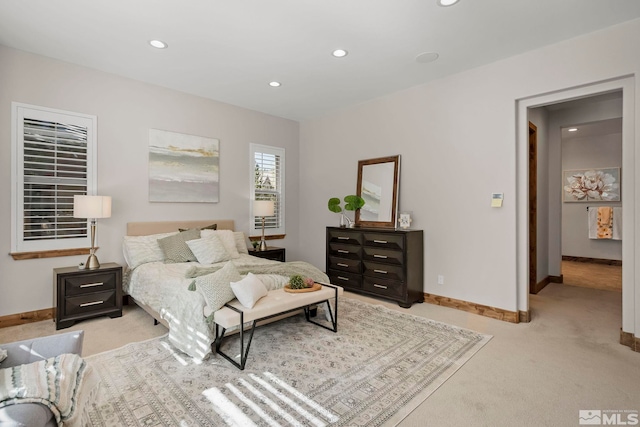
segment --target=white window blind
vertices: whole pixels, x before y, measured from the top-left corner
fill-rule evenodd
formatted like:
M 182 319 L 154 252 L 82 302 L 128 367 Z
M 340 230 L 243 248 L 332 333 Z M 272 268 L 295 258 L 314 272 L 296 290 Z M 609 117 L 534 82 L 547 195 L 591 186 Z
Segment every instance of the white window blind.
M 75 248 L 89 246 L 87 220 L 73 218 L 73 195 L 94 194 L 95 186 L 95 117 L 45 108 L 14 103 L 13 143 L 13 167 L 12 222 L 12 252 L 24 252 Z
M 265 234 L 270 235 L 285 234 L 284 174 L 285 166 L 285 150 L 281 148 L 255 144 L 251 144 L 252 167 L 251 172 L 252 193 L 254 200 L 271 200 L 275 202 L 274 215 L 269 217 L 265 217 Z M 261 218 L 255 217 L 251 211 L 252 220 L 251 223 L 251 234 L 259 234 L 262 226 Z

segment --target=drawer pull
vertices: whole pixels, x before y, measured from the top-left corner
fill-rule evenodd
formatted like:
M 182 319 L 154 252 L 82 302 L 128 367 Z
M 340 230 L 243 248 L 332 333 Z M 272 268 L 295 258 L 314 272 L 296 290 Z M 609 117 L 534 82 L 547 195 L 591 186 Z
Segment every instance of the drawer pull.
M 375 238 L 373 242 L 375 243 L 382 244 L 387 244 L 388 242 L 384 240 L 375 240 Z
M 338 249 L 340 250 L 337 250 L 338 253 L 347 254 L 351 253 L 350 252 L 346 250 Z
M 374 269 L 375 274 L 376 273 L 385 274 L 389 273 L 387 271 L 383 270 Z
M 387 259 L 388 257 L 384 255 L 374 254 L 374 256 L 373 254 L 374 258 Z
M 338 266 L 343 267 L 349 267 L 349 265 L 344 263 L 337 263 Z
M 340 240 L 349 240 L 349 237 L 341 236 L 336 237 Z
M 387 289 L 388 287 L 383 285 L 377 284 L 373 284 L 373 286 L 379 288 L 383 289 Z
M 90 287 L 101 286 L 105 283 L 101 282 L 97 282 L 95 283 L 91 283 L 80 285 L 80 288 L 85 288 Z
M 95 301 L 93 302 L 83 303 L 78 306 L 83 307 L 84 307 L 96 305 L 102 304 L 105 302 L 103 301 Z
M 349 281 L 349 278 L 343 277 L 341 276 L 337 276 L 338 279 L 345 281 Z

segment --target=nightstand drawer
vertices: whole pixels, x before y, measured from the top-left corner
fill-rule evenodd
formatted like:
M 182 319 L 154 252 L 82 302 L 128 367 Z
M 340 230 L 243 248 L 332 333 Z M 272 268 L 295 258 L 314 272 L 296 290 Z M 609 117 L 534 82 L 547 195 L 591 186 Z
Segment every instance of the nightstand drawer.
M 63 280 L 67 296 L 110 290 L 115 290 L 117 281 L 115 272 L 104 272 L 95 274 L 65 277 Z
M 95 313 L 116 307 L 116 294 L 115 290 L 110 290 L 112 291 L 99 292 L 70 297 L 65 298 L 65 313 L 67 316 L 86 313 Z

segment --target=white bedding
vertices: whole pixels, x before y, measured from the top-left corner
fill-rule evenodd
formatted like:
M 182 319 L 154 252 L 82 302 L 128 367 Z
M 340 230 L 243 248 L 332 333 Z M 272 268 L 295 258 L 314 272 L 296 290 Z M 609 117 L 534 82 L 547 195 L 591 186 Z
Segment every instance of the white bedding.
M 194 279 L 185 277 L 187 270 L 195 266 L 205 267 L 218 266 L 223 266 L 226 262 L 205 266 L 195 262 L 183 263 L 175 263 L 151 262 L 140 265 L 131 271 L 128 280 L 123 284 L 124 292 L 143 304 L 147 305 L 159 313 L 161 318 L 167 321 L 170 330 L 169 335 L 170 341 L 180 350 L 197 360 L 205 359 L 211 351 L 211 344 L 215 338 L 215 328 L 205 320 L 211 313 L 207 313 L 205 300 L 200 292 L 189 291 L 188 287 Z M 240 253 L 240 257 L 232 260 L 235 265 L 240 268 L 264 265 L 279 264 L 279 262 L 260 258 Z M 281 288 L 288 282 L 288 277 L 274 274 L 256 274 L 269 290 Z

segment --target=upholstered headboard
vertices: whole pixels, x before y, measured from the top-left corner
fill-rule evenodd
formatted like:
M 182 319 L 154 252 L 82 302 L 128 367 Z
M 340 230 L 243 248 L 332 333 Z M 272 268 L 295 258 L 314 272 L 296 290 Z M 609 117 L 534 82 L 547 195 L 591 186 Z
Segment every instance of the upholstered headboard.
M 213 224 L 217 224 L 217 230 L 234 230 L 234 220 L 194 220 L 190 221 L 170 221 L 148 222 L 135 222 L 127 223 L 127 236 L 139 236 L 163 233 L 176 231 L 180 228 L 184 229 L 191 228 L 205 227 Z

